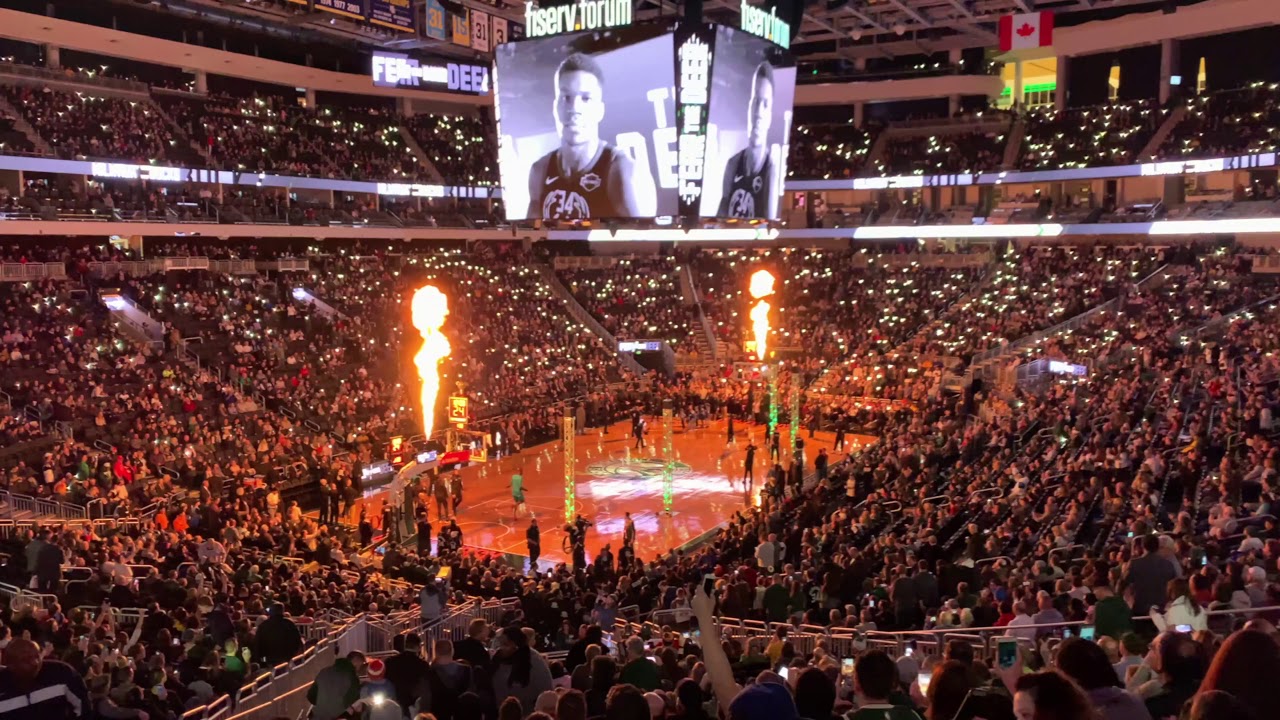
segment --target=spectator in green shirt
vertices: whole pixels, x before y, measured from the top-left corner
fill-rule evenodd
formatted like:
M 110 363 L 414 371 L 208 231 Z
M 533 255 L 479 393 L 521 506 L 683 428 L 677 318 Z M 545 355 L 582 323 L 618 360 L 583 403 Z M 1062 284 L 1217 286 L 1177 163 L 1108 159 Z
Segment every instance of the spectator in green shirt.
M 660 675 L 658 665 L 647 658 L 643 639 L 637 636 L 633 636 L 627 640 L 626 646 L 627 662 L 623 667 L 618 679 L 619 684 L 630 684 L 644 691 L 653 691 L 658 689 L 660 685 Z
M 1097 599 L 1094 609 L 1093 621 L 1096 628 L 1096 636 L 1108 636 L 1120 640 L 1124 635 L 1132 630 L 1132 615 L 1130 607 L 1122 598 L 1115 595 L 1111 587 L 1104 584 L 1100 584 L 1093 589 L 1094 594 Z

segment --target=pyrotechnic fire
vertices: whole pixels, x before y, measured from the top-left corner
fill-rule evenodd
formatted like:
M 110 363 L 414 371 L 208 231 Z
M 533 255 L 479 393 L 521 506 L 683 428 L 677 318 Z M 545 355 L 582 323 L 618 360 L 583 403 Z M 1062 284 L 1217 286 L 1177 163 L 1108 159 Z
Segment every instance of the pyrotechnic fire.
M 423 344 L 414 359 L 418 374 L 422 382 L 420 399 L 423 418 L 424 436 L 430 439 L 433 429 L 434 413 L 440 385 L 438 363 L 450 355 L 451 349 L 448 340 L 440 331 L 448 312 L 448 300 L 437 287 L 427 285 L 416 290 L 411 301 L 412 323 L 422 336 Z
M 758 361 L 764 361 L 766 357 L 768 335 L 770 327 L 768 314 L 771 308 L 770 304 L 761 298 L 774 294 L 775 277 L 767 270 L 760 269 L 751 275 L 749 287 L 749 294 L 758 301 L 752 308 L 749 315 L 755 336 L 755 348 Z

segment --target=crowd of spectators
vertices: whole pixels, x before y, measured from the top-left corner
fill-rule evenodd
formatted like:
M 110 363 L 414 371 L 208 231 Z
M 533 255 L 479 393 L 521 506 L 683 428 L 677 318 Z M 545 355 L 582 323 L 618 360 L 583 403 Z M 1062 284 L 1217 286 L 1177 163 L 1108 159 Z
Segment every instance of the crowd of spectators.
M 629 340 L 650 339 L 665 340 L 676 353 L 689 353 L 694 347 L 693 333 L 701 331 L 695 305 L 686 304 L 679 277 L 685 270 L 683 265 L 669 259 L 624 258 L 603 269 L 563 269 L 557 273 L 579 303 L 601 322 L 604 328 L 617 338 Z
M 878 174 L 890 176 L 965 173 L 975 174 L 999 169 L 1002 162 L 1006 140 L 1006 132 L 975 132 L 957 134 L 898 137 L 887 141 L 884 154 L 877 164 Z
M 121 160 L 142 164 L 199 165 L 201 160 L 188 141 L 159 114 L 149 102 L 58 90 L 46 87 L 4 85 L 0 88 L 8 102 L 17 109 L 59 157 L 70 159 Z
M 1052 107 L 1031 109 L 1026 116 L 1026 130 L 1019 167 L 1024 170 L 1085 167 L 1128 164 L 1140 160 L 1137 156 L 1160 126 L 1166 115 L 1154 100 L 1139 100 L 1102 106 L 1061 110 Z
M 498 172 L 497 151 L 492 123 L 479 116 L 443 115 L 416 115 L 407 118 L 405 126 L 442 175 L 453 182 L 469 186 L 498 184 Z
M 1245 88 L 1193 97 L 1186 102 L 1185 116 L 1175 127 L 1161 147 L 1160 157 L 1219 157 L 1248 153 L 1274 152 L 1280 139 L 1280 94 L 1275 83 L 1255 83 Z
M 788 176 L 799 178 L 817 178 L 828 179 L 853 177 L 859 175 L 878 133 L 878 128 L 862 129 L 850 124 L 800 124 L 795 127 L 788 155 Z
M 56 602 L 5 609 L 6 668 L 27 689 L 28 651 L 50 668 L 65 661 L 86 678 L 98 713 L 168 718 L 229 689 L 333 627 L 332 609 L 383 614 L 412 606 L 431 620 L 440 602 L 388 578 L 430 583 L 440 565 L 451 567 L 453 592 L 519 599 L 499 632 L 478 620 L 458 642 L 435 642 L 429 666 L 420 640 L 405 636 L 391 659 L 344 658 L 313 689 L 316 717 L 334 720 L 360 700 L 362 673 L 369 713 L 424 711 L 440 717 L 681 718 L 720 711 L 730 718 L 859 716 L 953 718 L 978 695 L 984 707 L 961 717 L 1047 717 L 1092 720 L 1116 704 L 1161 720 L 1192 704 L 1257 702 L 1223 665 L 1273 668 L 1280 571 L 1274 509 L 1279 335 L 1271 306 L 1232 315 L 1274 294 L 1229 251 L 1108 250 L 1084 247 L 998 253 L 993 270 L 929 267 L 924 253 L 704 252 L 690 259 L 713 320 L 739 326 L 741 275 L 768 266 L 780 275 L 781 338 L 800 336 L 802 366 L 885 347 L 964 356 L 1019 338 L 1116 297 L 1143 333 L 1098 349 L 1088 375 L 995 399 L 931 392 L 888 407 L 825 394 L 806 405 L 806 423 L 880 438 L 821 467 L 772 468 L 758 507 L 743 510 L 702 548 L 639 559 L 629 549 L 528 574 L 496 558 L 457 554 L 452 527 L 447 545 L 393 548 L 380 560 L 358 551 L 373 534 L 372 521 L 318 523 L 279 491 L 290 479 L 271 465 L 306 456 L 305 482 L 328 488 L 350 518 L 352 462 L 329 455 L 330 436 L 316 436 L 281 410 L 288 399 L 327 409 L 326 430 L 394 397 L 382 349 L 415 344 L 394 334 L 406 289 L 428 281 L 445 284 L 455 304 L 445 328 L 456 354 L 443 369 L 491 412 L 525 414 L 528 427 L 541 427 L 554 404 L 587 391 L 599 418 L 674 397 L 682 404 L 722 403 L 745 420 L 753 410 L 698 376 L 606 389 L 592 366 L 617 368 L 605 348 L 595 355 L 527 257 L 516 249 L 400 256 L 369 249 L 312 256 L 314 277 L 239 280 L 213 275 L 120 279 L 131 296 L 181 332 L 165 350 L 127 350 L 105 359 L 134 390 L 38 387 L 41 397 L 96 397 L 94 405 L 69 407 L 71 422 L 118 403 L 137 406 L 137 420 L 100 425 L 110 452 L 77 435 L 33 463 L 5 464 L 16 486 L 77 501 L 96 491 L 130 520 L 4 536 L 5 581 L 54 593 Z M 54 286 L 12 285 L 5 300 L 5 349 L 65 382 L 99 382 L 77 327 L 122 336 Z M 1006 665 L 960 641 L 893 659 L 872 648 L 867 632 L 927 627 L 944 632 L 995 626 L 1019 642 L 1015 661 Z M 230 347 L 243 383 L 269 401 L 257 409 L 238 383 L 173 357 L 189 333 Z M 342 400 L 308 375 L 337 375 L 322 354 L 341 348 L 341 363 L 369 376 Z M 290 319 L 320 314 L 292 289 L 301 286 L 340 312 L 289 341 Z M 31 252 L 30 260 L 110 257 L 114 250 L 85 247 Z M 760 635 L 721 634 L 716 617 L 772 622 Z M 656 623 L 651 632 L 611 631 L 627 606 Z M 1099 312 L 1084 334 L 1116 331 L 1124 322 Z M 1160 286 L 1131 287 L 1164 263 L 1174 268 Z M 528 380 L 562 373 L 569 379 L 531 388 Z M 1097 635 L 1056 641 L 1082 624 Z M 141 620 L 101 606 L 142 609 Z M 842 343 L 807 339 L 854 332 Z

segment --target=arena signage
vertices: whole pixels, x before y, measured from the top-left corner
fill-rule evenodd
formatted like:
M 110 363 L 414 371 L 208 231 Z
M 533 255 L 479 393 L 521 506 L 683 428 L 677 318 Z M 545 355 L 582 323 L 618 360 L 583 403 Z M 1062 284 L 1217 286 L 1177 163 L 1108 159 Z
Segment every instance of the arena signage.
M 137 180 L 148 180 L 160 182 L 183 182 L 182 169 L 175 167 L 165 167 L 97 162 L 91 164 L 91 176 L 98 178 Z
M 661 349 L 661 341 L 619 341 L 618 346 L 618 352 L 623 353 L 655 352 Z
M 1141 169 L 1141 176 L 1175 176 L 1187 174 L 1195 174 L 1225 171 L 1228 161 L 1224 158 L 1212 159 L 1150 163 L 1142 164 Z
M 777 17 L 777 7 L 770 7 L 768 11 L 748 4 L 747 0 L 742 0 L 740 7 L 740 29 L 774 43 L 785 49 L 789 48 L 791 40 L 791 29 L 790 24 L 786 19 Z
M 375 51 L 372 57 L 372 81 L 376 87 L 444 89 L 454 92 L 481 95 L 487 95 L 489 91 L 489 66 L 449 62 L 422 61 L 404 54 Z
M 532 1 L 525 1 L 525 33 L 528 38 L 544 37 L 571 32 L 596 30 L 630 25 L 633 20 L 632 0 L 580 0 L 573 4 L 542 8 Z
M 377 194 L 383 196 L 439 198 L 447 196 L 444 186 L 401 183 L 377 183 Z
M 678 187 L 682 215 L 696 215 L 703 190 L 707 144 L 707 121 L 712 65 L 712 37 L 703 38 L 697 31 L 688 34 L 678 47 L 678 104 L 677 108 L 678 144 Z

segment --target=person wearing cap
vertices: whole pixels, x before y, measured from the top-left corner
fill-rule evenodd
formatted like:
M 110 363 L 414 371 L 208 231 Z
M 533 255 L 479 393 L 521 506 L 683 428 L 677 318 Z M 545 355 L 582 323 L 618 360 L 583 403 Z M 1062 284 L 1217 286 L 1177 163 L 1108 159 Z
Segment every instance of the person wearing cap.
M 361 700 L 375 701 L 379 703 L 383 700 L 396 700 L 395 688 L 386 676 L 386 664 L 381 658 L 370 659 L 367 665 L 367 679 L 362 685 L 360 691 Z

